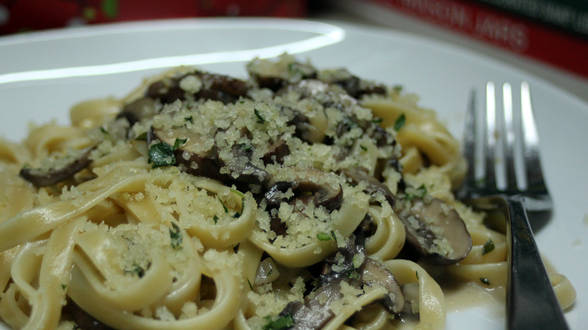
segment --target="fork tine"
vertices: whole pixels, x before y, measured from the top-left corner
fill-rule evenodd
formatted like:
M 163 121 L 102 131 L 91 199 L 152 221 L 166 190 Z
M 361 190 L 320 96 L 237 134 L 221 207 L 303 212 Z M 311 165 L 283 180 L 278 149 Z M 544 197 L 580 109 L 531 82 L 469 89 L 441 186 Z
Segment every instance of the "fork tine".
M 515 167 L 515 156 L 514 152 L 515 136 L 516 132 L 515 129 L 513 112 L 512 91 L 511 85 L 508 83 L 503 83 L 503 104 L 505 127 L 505 136 L 503 140 L 505 152 L 506 182 L 506 189 L 512 191 L 517 190 L 517 177 Z
M 535 192 L 540 191 L 547 191 L 543 177 L 539 152 L 539 139 L 533 114 L 529 86 L 527 82 L 521 82 L 521 118 L 523 134 L 523 145 L 524 165 L 526 176 L 527 190 Z
M 464 187 L 472 187 L 476 186 L 476 143 L 477 127 L 476 104 L 476 94 L 475 90 L 471 90 L 470 97 L 465 119 L 465 124 L 463 136 L 463 154 L 467 162 L 468 166 L 464 183 Z
M 485 150 L 484 154 L 485 182 L 485 187 L 496 187 L 495 161 L 496 149 L 496 107 L 495 84 L 489 81 L 486 85 L 486 103 L 484 115 L 482 118 L 484 130 L 484 144 Z

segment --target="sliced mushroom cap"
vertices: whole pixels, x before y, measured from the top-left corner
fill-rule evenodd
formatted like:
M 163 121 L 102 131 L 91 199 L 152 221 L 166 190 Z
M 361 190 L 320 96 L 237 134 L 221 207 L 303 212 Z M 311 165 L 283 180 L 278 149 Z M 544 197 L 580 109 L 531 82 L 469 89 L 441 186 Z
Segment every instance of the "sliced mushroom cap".
M 342 88 L 351 96 L 357 99 L 361 98 L 363 95 L 372 94 L 386 94 L 387 91 L 385 86 L 364 80 L 352 74 L 347 69 L 341 68 L 340 69 L 322 70 L 318 72 L 318 79 L 326 83 L 339 85 Z
M 343 198 L 343 188 L 337 183 L 335 183 L 327 177 L 328 173 L 315 169 L 310 169 L 292 168 L 288 177 L 288 181 L 281 180 L 273 183 L 267 191 L 265 197 L 269 205 L 278 205 L 282 201 L 289 201 L 285 199 L 277 200 L 278 192 L 284 193 L 291 188 L 294 193 L 294 198 L 304 198 L 306 194 L 311 193 L 312 199 L 315 205 L 324 207 L 331 211 L 340 208 Z
M 364 182 L 366 185 L 365 192 L 371 195 L 378 193 L 381 193 L 386 199 L 391 206 L 394 206 L 394 197 L 392 193 L 388 187 L 383 183 L 379 181 L 374 177 L 369 175 L 363 170 L 359 168 L 353 169 L 343 169 L 341 172 L 353 182 L 351 183 L 357 184 L 360 182 Z
M 250 151 L 246 151 L 239 145 L 233 146 L 233 153 L 236 160 L 226 166 L 230 169 L 232 175 L 220 174 L 220 168 L 226 165 L 218 156 L 217 150 L 215 146 L 210 146 L 207 150 L 202 136 L 183 127 L 178 128 L 164 129 L 153 129 L 153 136 L 171 146 L 175 146 L 177 141 L 184 141 L 174 151 L 177 164 L 186 172 L 193 175 L 209 177 L 230 184 L 236 183 L 264 185 L 269 179 L 269 175 L 266 171 L 255 166 L 249 160 L 251 156 Z
M 80 151 L 74 155 L 65 158 L 58 161 L 59 165 L 47 169 L 23 167 L 19 173 L 22 178 L 30 182 L 37 187 L 50 186 L 68 179 L 72 178 L 75 174 L 88 167 L 92 162 L 89 157 L 90 153 L 95 147 L 91 147 Z
M 288 145 L 284 140 L 280 140 L 270 146 L 268 151 L 266 152 L 262 158 L 264 165 L 275 163 L 281 164 L 284 157 L 290 154 L 290 150 Z
M 236 101 L 241 97 L 245 97 L 249 89 L 247 82 L 239 79 L 224 75 L 196 71 L 174 78 L 165 78 L 151 84 L 147 89 L 146 96 L 152 99 L 158 99 L 164 104 L 171 103 L 177 100 L 185 100 L 187 95 L 190 95 L 196 99 L 207 99 L 220 101 L 224 103 L 231 103 Z
M 294 57 L 287 55 L 282 55 L 277 61 L 273 61 L 258 59 L 253 60 L 247 64 L 247 70 L 249 74 L 257 83 L 262 88 L 268 88 L 274 91 L 276 91 L 289 84 L 295 83 L 303 79 L 313 78 L 316 77 L 316 70 L 312 65 L 305 63 L 297 62 Z
M 259 264 L 254 282 L 256 286 L 267 284 L 272 282 L 278 279 L 280 275 L 280 273 L 277 266 L 271 257 L 268 257 L 263 260 Z
M 121 112 L 117 116 L 117 118 L 126 118 L 131 126 L 135 123 L 145 119 L 151 118 L 157 114 L 157 110 L 155 105 L 155 101 L 151 98 L 147 97 L 142 97 L 124 106 Z
M 392 273 L 386 269 L 383 265 L 371 258 L 366 258 L 366 259 L 361 268 L 361 280 L 365 285 L 372 286 L 381 286 L 387 290 L 387 294 L 383 301 L 384 306 L 392 313 L 400 313 L 404 308 L 405 299 L 401 288 Z
M 455 263 L 465 258 L 471 250 L 472 244 L 472 240 L 464 222 L 456 211 L 441 200 L 433 198 L 432 200 L 427 202 L 420 197 L 409 202 L 403 203 L 403 206 L 395 209 L 401 220 L 405 225 L 407 241 L 412 245 L 432 263 L 443 264 L 450 264 Z

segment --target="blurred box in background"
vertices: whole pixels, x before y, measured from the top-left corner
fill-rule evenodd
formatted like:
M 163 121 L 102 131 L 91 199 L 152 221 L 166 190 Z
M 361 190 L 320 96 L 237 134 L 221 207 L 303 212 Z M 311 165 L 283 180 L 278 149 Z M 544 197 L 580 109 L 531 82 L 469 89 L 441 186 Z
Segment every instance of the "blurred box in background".
M 459 33 L 523 56 L 543 62 L 588 79 L 588 0 L 383 0 L 341 0 L 332 2 L 353 13 L 369 20 L 377 13 L 382 24 L 383 12 L 410 17 L 435 26 Z
M 306 15 L 306 0 L 169 0 L 165 1 L 157 0 L 0 0 L 0 34 L 14 33 L 45 29 L 88 24 L 154 19 L 213 16 L 265 16 L 288 17 L 301 17 Z

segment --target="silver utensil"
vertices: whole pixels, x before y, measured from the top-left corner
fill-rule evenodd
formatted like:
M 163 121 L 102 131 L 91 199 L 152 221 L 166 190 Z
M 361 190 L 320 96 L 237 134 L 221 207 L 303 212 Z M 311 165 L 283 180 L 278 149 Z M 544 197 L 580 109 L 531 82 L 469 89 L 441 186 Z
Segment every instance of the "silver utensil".
M 500 209 L 504 211 L 509 252 L 509 266 L 507 296 L 507 329 L 568 329 L 564 316 L 554 293 L 534 240 L 526 212 L 550 212 L 553 205 L 542 172 L 539 154 L 539 139 L 533 115 L 529 85 L 524 81 L 520 87 L 520 107 L 513 99 L 513 89 L 510 83 L 503 83 L 499 92 L 495 84 L 489 81 L 486 85 L 486 105 L 480 115 L 477 110 L 475 92 L 473 92 L 466 118 L 464 137 L 464 155 L 471 167 L 466 176 L 460 197 L 471 202 L 474 207 L 485 210 Z M 497 104 L 497 94 L 502 94 L 502 104 Z

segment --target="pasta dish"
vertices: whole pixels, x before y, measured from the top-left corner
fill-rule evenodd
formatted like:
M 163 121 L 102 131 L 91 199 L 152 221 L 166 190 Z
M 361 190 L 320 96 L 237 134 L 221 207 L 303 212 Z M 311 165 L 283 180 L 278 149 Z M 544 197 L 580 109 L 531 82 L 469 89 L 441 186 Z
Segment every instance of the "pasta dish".
M 444 279 L 491 289 L 505 286 L 507 272 L 505 235 L 485 224 L 484 217 L 455 199 L 453 193 L 467 170 L 457 142 L 431 111 L 417 106 L 417 97 L 402 90 L 359 78 L 345 69 L 320 69 L 286 54 L 273 61 L 256 59 L 247 64 L 248 80 L 181 67 L 148 79 L 123 99 L 106 98 L 82 102 L 71 109 L 71 127 L 51 123 L 33 127 L 22 143 L 0 140 L 0 320 L 13 329 L 343 329 L 444 328 L 446 313 Z M 550 270 L 551 279 L 562 308 L 568 308 L 575 300 L 575 290 L 564 276 Z

